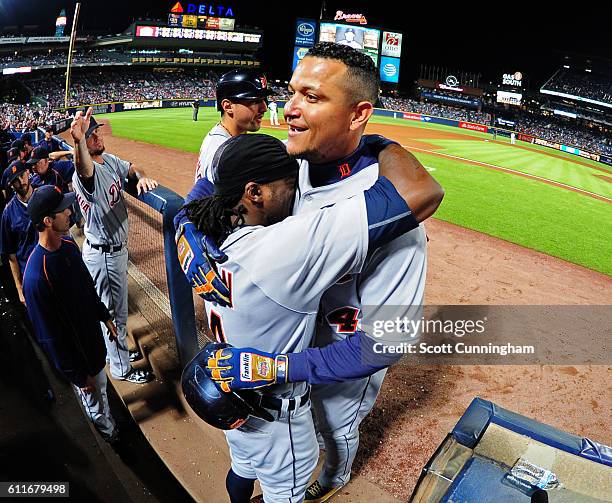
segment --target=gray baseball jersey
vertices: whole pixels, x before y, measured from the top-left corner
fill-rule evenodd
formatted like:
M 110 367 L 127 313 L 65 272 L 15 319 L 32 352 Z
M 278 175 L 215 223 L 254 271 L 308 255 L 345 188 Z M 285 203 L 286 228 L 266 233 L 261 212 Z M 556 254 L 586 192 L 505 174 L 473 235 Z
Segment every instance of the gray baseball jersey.
M 195 173 L 195 182 L 204 177 L 212 183 L 214 183 L 214 175 L 212 167 L 212 162 L 217 149 L 227 140 L 231 138 L 230 133 L 219 123 L 210 130 L 203 140 L 200 148 L 198 160 Z
M 75 170 L 72 180 L 77 199 L 85 220 L 84 233 L 86 238 L 93 244 L 122 245 L 127 242 L 128 228 L 128 222 L 127 209 L 122 194 L 123 180 L 127 177 L 131 164 L 111 154 L 103 153 L 102 157 L 105 163 L 101 164 L 94 161 L 94 181 L 93 192 L 89 193 Z
M 365 199 L 362 194 L 331 207 L 306 215 L 290 217 L 279 223 L 268 227 L 254 226 L 244 227 L 232 233 L 220 247 L 229 258 L 219 269 L 231 288 L 231 307 L 218 307 L 206 301 L 209 324 L 217 339 L 238 346 L 253 346 L 265 351 L 276 352 L 299 351 L 312 343 L 320 299 L 323 292 L 345 274 L 359 272 L 366 257 L 368 248 L 368 222 Z M 252 417 L 240 429 L 225 432 L 231 454 L 233 472 L 244 478 L 259 478 L 267 503 L 301 502 L 318 458 L 318 450 L 309 402 L 292 412 L 282 412 L 272 424 Z M 305 382 L 264 388 L 261 392 L 284 398 L 301 397 L 307 390 Z
M 102 325 L 108 356 L 110 360 L 110 373 L 115 378 L 125 377 L 131 369 L 127 347 L 128 290 L 127 277 L 128 253 L 127 247 L 128 225 L 127 209 L 122 193 L 123 180 L 127 177 L 131 164 L 111 154 L 102 153 L 103 165 L 94 161 L 93 191 L 89 192 L 76 172 L 73 176 L 73 185 L 79 205 L 85 219 L 84 233 L 86 238 L 82 252 L 84 261 L 95 283 L 97 292 L 113 318 L 118 334 L 118 343 L 109 341 L 109 333 L 106 325 Z M 121 248 L 107 252 L 95 246 L 108 245 Z
M 408 318 L 418 318 L 423 300 L 426 275 L 426 235 L 422 225 L 412 231 L 379 248 L 369 256 L 360 274 L 347 275 L 326 291 L 321 300 L 321 318 L 323 322 L 318 325 L 314 345 L 323 346 L 345 337 L 357 329 L 363 313 L 362 306 L 369 306 L 371 314 L 376 315 L 379 309 L 386 309 L 383 319 Z M 312 393 L 313 408 L 317 429 L 325 440 L 326 460 L 318 480 L 324 487 L 336 487 L 346 484 L 350 478 L 351 467 L 359 444 L 359 425 L 372 408 L 379 392 L 385 373 L 384 369 L 368 378 L 340 383 L 313 386 Z M 326 184 L 316 187 L 312 185 L 307 161 L 301 161 L 299 179 L 300 197 L 295 199 L 294 214 L 312 211 L 365 190 L 375 182 L 378 176 L 378 164 L 376 159 L 362 156 L 357 151 L 348 162 L 339 162 L 334 166 L 321 167 L 339 172 L 337 177 L 331 177 Z

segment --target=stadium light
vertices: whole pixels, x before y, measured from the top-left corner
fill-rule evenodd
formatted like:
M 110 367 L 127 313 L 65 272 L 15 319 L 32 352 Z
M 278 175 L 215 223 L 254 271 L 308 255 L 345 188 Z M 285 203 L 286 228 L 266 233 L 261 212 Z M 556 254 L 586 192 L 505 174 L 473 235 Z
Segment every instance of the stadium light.
M 593 71 L 590 69 L 585 69 L 585 71 L 590 73 Z
M 569 69 L 570 68 L 569 65 L 563 65 L 564 68 Z

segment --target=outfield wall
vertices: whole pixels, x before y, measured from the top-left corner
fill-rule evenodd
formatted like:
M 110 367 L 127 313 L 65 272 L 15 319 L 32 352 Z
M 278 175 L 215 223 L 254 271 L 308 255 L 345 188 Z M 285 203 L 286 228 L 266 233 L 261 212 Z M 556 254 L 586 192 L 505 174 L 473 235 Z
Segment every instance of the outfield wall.
M 84 110 L 91 105 L 94 109 L 94 114 L 114 113 L 133 110 L 190 107 L 194 100 L 183 98 L 167 99 L 123 102 L 110 102 L 61 108 L 56 110 L 67 111 L 73 116 L 78 110 Z M 375 108 L 374 115 L 434 124 L 438 124 L 483 133 L 495 133 L 502 136 L 509 137 L 513 131 L 500 128 L 496 128 L 483 124 L 417 113 L 394 110 Z M 609 165 L 612 165 L 612 156 L 607 156 L 584 150 L 576 147 L 554 142 L 519 132 L 515 132 L 518 140 L 562 151 Z M 54 126 L 56 134 L 69 128 L 70 120 L 64 120 Z M 211 107 L 217 106 L 214 98 L 198 99 L 200 106 Z M 277 100 L 282 104 L 287 101 Z

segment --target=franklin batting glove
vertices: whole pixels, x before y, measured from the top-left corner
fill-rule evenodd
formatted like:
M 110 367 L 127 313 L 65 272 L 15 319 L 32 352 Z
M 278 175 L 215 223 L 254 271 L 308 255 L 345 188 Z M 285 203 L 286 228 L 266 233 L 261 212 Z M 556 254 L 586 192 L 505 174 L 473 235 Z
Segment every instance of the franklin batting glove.
M 253 348 L 233 348 L 216 349 L 207 360 L 206 373 L 217 383 L 222 390 L 228 392 L 232 390 L 249 389 L 254 389 L 276 384 L 283 384 L 287 382 L 288 357 L 284 354 L 267 353 Z
M 216 272 L 215 262 L 223 263 L 228 257 L 220 250 L 213 241 L 196 229 L 192 222 L 184 222 L 178 229 L 175 238 L 179 263 L 185 275 L 197 294 L 205 300 L 226 307 L 231 305 L 231 292 Z

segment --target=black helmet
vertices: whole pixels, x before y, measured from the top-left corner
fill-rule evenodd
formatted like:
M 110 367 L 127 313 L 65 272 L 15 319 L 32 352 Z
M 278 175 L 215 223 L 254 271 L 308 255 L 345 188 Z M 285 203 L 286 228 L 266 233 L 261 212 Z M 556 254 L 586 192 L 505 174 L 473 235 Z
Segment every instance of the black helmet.
M 218 386 L 207 374 L 205 369 L 208 359 L 213 356 L 216 350 L 232 346 L 222 343 L 209 343 L 202 349 L 184 369 L 181 377 L 182 390 L 187 402 L 197 415 L 207 423 L 219 429 L 228 430 L 237 428 L 245 422 L 250 415 L 260 417 L 268 421 L 274 421 L 273 417 L 269 412 L 258 405 L 259 397 L 254 391 L 244 390 L 237 392 L 224 392 Z
M 243 69 L 236 69 L 223 74 L 218 81 L 216 89 L 217 109 L 221 111 L 221 102 L 225 99 L 234 99 L 253 100 L 264 99 L 273 93 L 268 89 L 266 77 L 261 73 L 255 70 Z

